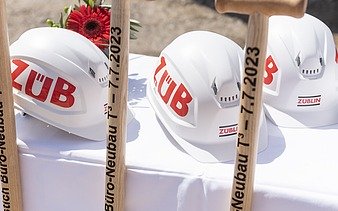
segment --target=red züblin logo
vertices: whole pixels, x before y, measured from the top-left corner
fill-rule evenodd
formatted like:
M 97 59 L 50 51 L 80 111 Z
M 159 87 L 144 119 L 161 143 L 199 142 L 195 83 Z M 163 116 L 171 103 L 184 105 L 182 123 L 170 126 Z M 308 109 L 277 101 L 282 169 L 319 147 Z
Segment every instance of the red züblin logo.
M 49 101 L 50 103 L 63 108 L 69 108 L 74 105 L 75 99 L 72 94 L 75 92 L 76 88 L 73 84 L 60 77 L 54 79 L 37 72 L 33 69 L 29 68 L 29 64 L 21 60 L 17 59 L 13 59 L 12 63 L 17 66 L 12 73 L 12 84 L 14 88 L 39 101 L 44 102 Z M 26 79 L 25 83 L 21 84 L 16 80 L 24 71 L 29 71 L 28 77 Z M 41 88 L 39 94 L 36 89 L 33 89 L 34 85 Z M 42 86 L 37 84 L 42 82 Z M 49 94 L 52 89 L 51 97 Z
M 234 125 L 220 126 L 219 127 L 219 137 L 223 137 L 228 136 L 237 135 L 238 128 L 238 124 L 232 124 Z
M 298 100 L 297 105 L 298 107 L 303 106 L 319 106 L 321 102 L 321 95 L 317 95 L 315 96 L 298 96 Z
M 161 61 L 160 65 L 156 69 L 154 76 L 154 82 L 156 90 L 165 104 L 169 104 L 171 109 L 179 116 L 184 117 L 188 114 L 189 110 L 189 104 L 192 100 L 192 96 L 183 84 L 181 83 L 178 85 L 172 78 L 165 67 L 166 67 L 166 62 L 164 57 L 161 57 Z

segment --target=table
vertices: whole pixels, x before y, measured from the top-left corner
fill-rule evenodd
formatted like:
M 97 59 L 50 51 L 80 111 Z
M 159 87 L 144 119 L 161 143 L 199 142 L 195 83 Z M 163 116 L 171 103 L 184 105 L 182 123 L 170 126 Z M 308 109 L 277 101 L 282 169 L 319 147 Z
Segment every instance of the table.
M 128 124 L 126 155 L 127 174 L 126 211 L 225 211 L 229 205 L 230 194 L 234 162 L 208 164 L 198 162 L 184 152 L 165 129 L 157 118 L 146 97 L 147 79 L 157 65 L 158 58 L 142 55 L 130 54 L 129 87 L 129 104 L 136 117 Z M 96 142 L 83 139 L 67 133 L 37 120 L 29 116 L 24 116 L 16 111 L 16 120 L 18 137 L 17 141 L 19 148 L 24 206 L 24 211 L 100 211 L 104 209 L 105 142 Z M 253 204 L 253 211 L 298 211 L 302 210 L 311 211 L 319 211 L 338 210 L 338 158 L 337 154 L 338 144 L 338 125 L 314 129 L 294 129 L 277 127 L 268 120 L 269 144 L 267 149 L 259 154 L 256 167 L 255 186 Z

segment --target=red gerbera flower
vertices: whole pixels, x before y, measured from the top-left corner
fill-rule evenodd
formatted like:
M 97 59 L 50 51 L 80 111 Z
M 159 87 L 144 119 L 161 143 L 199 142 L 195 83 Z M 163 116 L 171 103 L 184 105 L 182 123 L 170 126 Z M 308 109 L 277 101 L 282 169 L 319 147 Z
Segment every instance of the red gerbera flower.
M 66 22 L 66 29 L 72 30 L 81 34 L 87 38 L 100 48 L 102 49 L 106 48 L 109 42 L 110 22 L 110 12 L 106 9 L 98 7 L 92 7 L 83 5 L 78 8 L 74 10 L 70 13 Z

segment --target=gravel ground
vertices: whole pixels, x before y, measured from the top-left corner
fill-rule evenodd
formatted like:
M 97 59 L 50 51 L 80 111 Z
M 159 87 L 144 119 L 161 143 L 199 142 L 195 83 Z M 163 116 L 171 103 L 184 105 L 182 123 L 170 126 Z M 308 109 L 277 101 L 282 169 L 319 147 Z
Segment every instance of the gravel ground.
M 244 46 L 246 33 L 246 16 L 232 15 L 222 15 L 217 13 L 213 7 L 213 0 L 160 0 L 154 1 L 139 0 L 135 1 L 131 1 L 131 17 L 140 21 L 143 26 L 138 34 L 138 39 L 130 42 L 131 52 L 149 55 L 158 55 L 160 51 L 176 37 L 186 32 L 194 30 L 206 30 L 215 32 L 224 35 L 238 43 L 240 46 Z M 55 1 L 49 0 L 7 0 L 7 8 L 10 42 L 15 41 L 26 29 L 42 26 L 46 26 L 45 23 L 46 18 L 51 18 L 57 21 L 60 13 L 65 5 L 75 4 L 78 0 L 59 0 Z M 309 0 L 309 3 L 307 12 L 314 15 L 326 23 L 334 33 L 338 33 L 338 0 Z M 336 35 L 336 41 L 338 41 L 338 36 Z

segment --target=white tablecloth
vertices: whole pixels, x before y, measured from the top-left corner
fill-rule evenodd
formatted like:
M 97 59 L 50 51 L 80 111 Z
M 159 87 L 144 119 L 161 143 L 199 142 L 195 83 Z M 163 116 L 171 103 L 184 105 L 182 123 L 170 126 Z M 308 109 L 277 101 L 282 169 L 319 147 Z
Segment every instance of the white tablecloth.
M 203 164 L 196 161 L 184 152 L 175 142 L 160 124 L 149 104 L 146 97 L 147 78 L 157 64 L 157 58 L 131 54 L 130 59 L 129 84 L 129 101 L 131 108 L 135 114 L 135 118 L 128 126 L 126 157 L 127 171 L 126 211 L 223 211 L 228 210 L 234 163 Z M 28 116 L 17 114 L 16 119 L 18 137 L 24 205 L 24 211 L 103 211 L 104 202 L 105 142 L 93 142 L 71 135 Z M 255 211 L 319 211 L 338 210 L 338 130 L 338 125 L 317 129 L 298 129 L 278 128 L 268 121 L 269 137 L 269 145 L 267 149 L 258 155 L 256 170 L 253 206 Z

